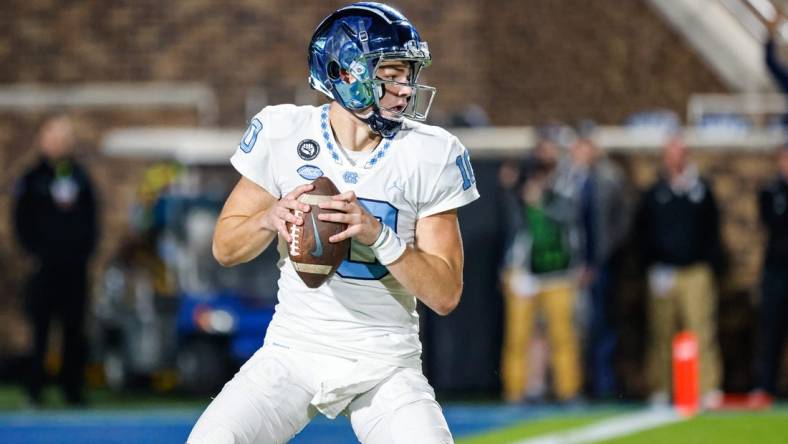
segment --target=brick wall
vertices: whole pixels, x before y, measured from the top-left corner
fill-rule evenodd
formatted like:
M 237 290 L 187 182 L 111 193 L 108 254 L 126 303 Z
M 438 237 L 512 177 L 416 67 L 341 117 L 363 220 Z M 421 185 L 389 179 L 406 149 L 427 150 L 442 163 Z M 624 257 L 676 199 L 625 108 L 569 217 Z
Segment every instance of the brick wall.
M 722 92 L 726 89 L 694 52 L 642 1 L 577 1 L 532 0 L 525 2 L 501 2 L 493 8 L 485 8 L 490 70 L 485 74 L 489 84 L 487 105 L 495 122 L 506 124 L 543 121 L 550 118 L 569 121 L 584 117 L 591 117 L 601 122 L 618 124 L 635 111 L 651 108 L 668 108 L 684 116 L 688 94 L 694 92 Z
M 425 73 L 430 82 L 440 88 L 435 111 L 451 114 L 471 101 L 486 107 L 495 125 L 536 123 L 551 118 L 568 120 L 590 116 L 604 123 L 618 123 L 631 112 L 652 107 L 666 107 L 682 114 L 690 92 L 721 92 L 725 88 L 696 55 L 641 1 L 594 0 L 546 0 L 510 1 L 440 0 L 425 2 L 406 0 L 395 2 L 407 13 L 431 45 L 436 64 Z M 243 101 L 249 87 L 266 87 L 273 99 L 292 100 L 292 91 L 306 84 L 305 48 L 314 27 L 329 10 L 345 3 L 338 1 L 310 1 L 258 0 L 161 2 L 150 0 L 107 2 L 96 1 L 6 0 L 0 15 L 0 83 L 27 82 L 54 82 L 180 80 L 208 82 L 216 88 L 221 102 L 220 123 L 238 125 L 245 120 Z

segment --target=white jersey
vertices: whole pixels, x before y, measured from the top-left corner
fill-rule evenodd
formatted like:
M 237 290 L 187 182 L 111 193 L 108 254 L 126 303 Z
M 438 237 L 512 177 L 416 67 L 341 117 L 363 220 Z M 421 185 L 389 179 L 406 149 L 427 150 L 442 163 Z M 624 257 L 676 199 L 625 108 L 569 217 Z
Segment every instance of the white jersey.
M 479 197 L 468 154 L 456 137 L 437 127 L 406 121 L 395 137 L 383 140 L 375 150 L 363 159 L 355 153 L 346 154 L 335 141 L 328 120 L 328 107 L 281 105 L 264 108 L 252 121 L 230 163 L 245 177 L 279 198 L 299 186 L 322 176 L 329 177 L 341 192 L 353 190 L 368 211 L 393 229 L 408 243 L 413 243 L 418 219 L 466 205 Z M 349 256 L 327 282 L 315 289 L 308 288 L 297 275 L 280 238 L 280 275 L 277 307 L 266 336 L 266 343 L 292 348 L 331 354 L 355 359 L 364 358 L 398 366 L 420 368 L 421 345 L 418 335 L 418 317 L 415 298 L 378 262 L 369 248 L 353 241 Z

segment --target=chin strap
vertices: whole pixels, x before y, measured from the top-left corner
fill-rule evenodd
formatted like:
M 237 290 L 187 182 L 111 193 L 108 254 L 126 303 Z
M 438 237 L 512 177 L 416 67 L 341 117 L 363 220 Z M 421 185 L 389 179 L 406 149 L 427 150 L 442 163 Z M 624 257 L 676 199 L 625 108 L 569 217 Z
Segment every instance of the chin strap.
M 363 117 L 359 117 L 360 119 L 369 125 L 372 131 L 379 134 L 385 138 L 390 138 L 395 136 L 402 126 L 402 121 L 396 121 L 383 118 L 377 111 L 378 111 L 376 106 L 376 111 L 373 111 L 369 116 Z
M 372 110 L 365 114 L 361 114 L 356 111 L 346 108 L 345 109 L 349 111 L 357 118 L 368 125 L 372 131 L 378 134 L 385 138 L 391 138 L 395 136 L 397 132 L 401 129 L 402 121 L 397 121 L 384 118 L 380 114 L 380 108 L 376 105 L 372 105 Z

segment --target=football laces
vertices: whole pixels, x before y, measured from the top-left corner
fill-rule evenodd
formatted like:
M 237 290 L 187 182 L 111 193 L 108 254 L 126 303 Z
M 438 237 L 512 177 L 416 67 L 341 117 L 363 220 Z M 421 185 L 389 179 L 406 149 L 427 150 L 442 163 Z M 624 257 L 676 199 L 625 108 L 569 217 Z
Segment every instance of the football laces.
M 295 224 L 291 224 L 289 233 L 291 238 L 290 247 L 290 254 L 293 256 L 300 256 L 300 237 L 302 228 Z M 294 213 L 296 217 L 300 218 L 303 216 L 303 212 L 296 209 Z

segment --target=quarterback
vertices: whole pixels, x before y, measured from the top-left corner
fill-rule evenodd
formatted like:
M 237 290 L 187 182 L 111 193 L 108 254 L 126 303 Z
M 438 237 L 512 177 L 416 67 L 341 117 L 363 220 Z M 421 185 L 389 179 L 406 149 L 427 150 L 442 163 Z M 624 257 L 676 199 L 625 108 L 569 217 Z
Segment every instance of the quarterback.
M 418 334 L 417 300 L 443 316 L 458 305 L 462 289 L 463 252 L 456 209 L 479 198 L 467 150 L 446 130 L 424 124 L 436 89 L 418 83 L 420 71 L 432 61 L 427 44 L 401 12 L 379 3 L 361 2 L 339 9 L 320 22 L 309 44 L 309 84 L 332 100 L 321 107 L 284 105 L 266 107 L 253 118 L 230 162 L 242 176 L 228 198 L 217 223 L 213 241 L 214 257 L 226 267 L 252 260 L 277 239 L 280 254 L 278 303 L 263 346 L 245 363 L 200 416 L 188 439 L 188 444 L 279 443 L 290 441 L 318 412 L 330 418 L 347 415 L 360 442 L 367 444 L 404 443 L 453 443 L 452 437 L 433 390 L 421 372 L 421 346 Z M 291 239 L 285 223 L 302 225 L 311 207 L 297 199 L 312 189 L 311 181 L 323 175 L 331 180 L 341 192 L 319 206 L 337 212 L 320 214 L 319 219 L 347 224 L 346 230 L 327 239 L 331 243 L 351 238 L 351 250 L 334 275 L 314 290 L 302 283 L 288 257 L 287 244 Z

